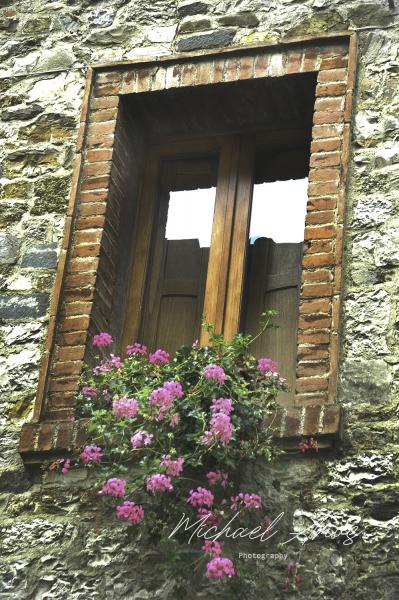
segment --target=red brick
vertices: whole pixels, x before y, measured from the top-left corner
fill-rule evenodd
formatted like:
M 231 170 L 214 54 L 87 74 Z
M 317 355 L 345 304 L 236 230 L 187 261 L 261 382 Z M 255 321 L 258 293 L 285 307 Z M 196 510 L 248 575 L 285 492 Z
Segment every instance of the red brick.
M 62 346 L 77 346 L 81 345 L 81 349 L 84 351 L 86 341 L 87 337 L 87 331 L 81 331 L 77 332 L 64 333 L 58 336 L 58 343 Z M 60 346 L 58 351 L 65 350 L 65 354 L 63 354 L 63 360 L 70 359 L 72 356 L 68 356 L 66 352 L 67 348 L 61 348 Z M 73 352 L 79 352 L 75 349 L 73 349 Z
M 336 208 L 337 204 L 337 195 L 333 196 L 321 197 L 312 197 L 308 199 L 307 208 L 308 212 L 314 211 L 318 211 L 331 210 Z
M 191 63 L 186 63 L 182 66 L 181 81 L 181 85 L 186 86 L 190 86 L 194 85 L 197 67 L 196 65 L 190 62 Z
M 253 75 L 254 66 L 254 62 L 255 58 L 252 56 L 247 56 L 249 55 L 241 57 L 240 62 L 240 74 L 239 76 L 240 80 L 249 79 L 251 79 Z
M 312 136 L 313 140 L 316 140 L 326 138 L 335 138 L 341 135 L 343 130 L 343 125 L 336 125 L 326 124 L 324 125 L 317 125 L 313 126 L 312 131 Z
M 311 146 L 311 153 L 322 152 L 328 152 L 338 150 L 341 148 L 342 141 L 341 138 L 327 138 L 325 139 L 319 139 L 312 141 Z
M 154 73 L 153 68 L 143 68 L 138 70 L 137 75 L 137 89 L 136 87 L 137 92 L 146 92 L 150 90 L 152 82 L 153 75 Z
M 99 98 L 93 98 L 90 103 L 90 108 L 93 110 L 98 110 L 118 107 L 119 103 L 119 98 L 118 94 L 113 96 L 107 96 Z
M 87 257 L 83 258 L 74 258 L 69 261 L 68 268 L 68 273 L 72 273 L 84 271 L 84 272 L 93 271 L 97 271 L 99 261 L 97 257 Z
M 318 329 L 331 328 L 332 319 L 328 316 L 323 317 L 319 315 L 308 315 L 304 318 L 300 318 L 298 326 L 300 330 Z
M 82 273 L 67 274 L 65 281 L 65 288 L 73 288 L 73 290 L 80 287 L 93 286 L 96 281 L 96 272 L 86 272 Z
M 19 452 L 23 453 L 28 452 L 34 450 L 34 444 L 36 436 L 38 425 L 37 423 L 25 423 L 22 427 L 19 443 Z
M 298 334 L 298 344 L 328 344 L 330 340 L 330 332 L 309 332 L 305 331 Z
M 97 73 L 96 78 L 96 84 L 103 84 L 119 82 L 121 81 L 121 72 L 119 71 L 111 71 L 107 72 Z
M 320 407 L 328 402 L 328 397 L 327 392 L 322 391 L 317 393 L 308 392 L 308 393 L 295 394 L 295 405 L 298 406 L 306 407 L 306 411 L 311 408 L 315 408 L 316 406 Z M 304 422 L 304 426 L 302 434 L 305 435 L 312 435 L 312 433 L 309 433 Z M 306 418 L 306 413 L 305 411 L 305 420 Z
M 298 52 L 290 51 L 288 55 L 287 68 L 287 74 L 294 73 L 299 73 L 302 61 L 302 52 Z
M 57 435 L 56 445 L 57 449 L 61 450 L 68 450 L 72 446 L 73 424 L 74 423 L 66 421 L 67 422 L 60 422 Z
M 347 74 L 347 68 L 338 68 L 336 69 L 324 69 L 319 71 L 318 80 L 319 83 L 338 82 L 345 81 Z
M 53 445 L 53 440 L 55 432 L 56 423 L 52 422 L 44 422 L 40 424 L 38 443 L 38 451 L 48 451 L 52 449 L 54 444 Z
M 61 325 L 60 331 L 62 332 L 75 331 L 79 331 L 87 329 L 89 325 L 90 319 L 88 316 L 69 316 L 71 317 L 66 317 L 62 320 Z
M 328 368 L 329 364 L 327 360 L 313 363 L 303 364 L 297 367 L 296 373 L 297 377 L 305 377 L 318 376 L 322 376 L 328 373 Z
M 331 310 L 332 306 L 331 301 L 327 299 L 317 299 L 319 300 L 303 301 L 301 302 L 299 308 L 299 313 L 302 314 L 323 313 L 327 314 L 331 314 Z
M 95 86 L 95 88 L 94 93 L 96 98 L 107 96 L 109 96 L 116 95 L 120 93 L 120 84 L 118 83 L 110 83 L 106 84 L 100 85 Z
M 310 167 L 327 167 L 338 166 L 340 163 L 340 152 L 330 152 L 328 153 L 313 153 L 310 158 Z
M 332 296 L 332 289 L 333 289 L 331 284 L 323 283 L 319 284 L 309 284 L 303 285 L 302 290 L 302 297 L 313 297 L 315 298 L 320 297 Z
M 211 83 L 213 72 L 213 63 L 206 61 L 208 62 L 202 62 L 198 63 L 197 68 L 197 77 L 196 79 L 197 85 L 202 85 Z
M 346 91 L 346 83 L 319 83 L 316 87 L 316 97 L 333 96 L 338 96 L 343 95 Z
M 107 203 L 103 202 L 100 202 L 96 203 L 86 203 L 81 205 L 80 208 L 79 213 L 81 217 L 96 215 L 100 215 L 105 214 L 107 206 Z
M 109 175 L 104 175 L 102 176 L 86 178 L 83 182 L 81 186 L 81 191 L 90 190 L 95 190 L 108 189 L 110 181 Z
M 84 356 L 85 352 L 85 346 L 81 345 L 73 346 L 69 345 L 69 346 L 58 347 L 56 357 L 57 355 L 57 360 L 61 361 L 61 362 L 73 360 L 82 360 Z M 65 343 L 65 336 L 70 335 L 63 333 L 60 337 L 59 343 Z M 82 341 L 77 337 L 82 334 L 75 334 L 75 341 Z M 84 339 L 86 339 L 86 335 L 85 333 Z
M 90 315 L 92 307 L 92 302 L 64 302 L 63 312 L 66 316 L 77 315 Z
M 97 111 L 92 111 L 90 117 L 90 121 L 91 123 L 102 122 L 106 122 L 115 120 L 117 116 L 118 110 L 117 108 L 111 108 L 113 109 L 109 109 Z
M 338 56 L 336 57 L 327 57 L 322 59 L 320 66 L 320 70 L 330 69 L 334 69 L 346 67 L 348 66 L 348 57 Z
M 97 216 L 85 217 L 79 217 L 76 222 L 76 229 L 81 230 L 91 229 L 98 228 L 103 228 L 105 221 L 105 217 L 102 215 L 95 215 Z
M 302 263 L 303 267 L 310 268 L 315 268 L 325 266 L 334 265 L 336 259 L 334 253 L 323 253 L 321 254 L 312 254 L 303 257 Z
M 326 345 L 306 346 L 299 346 L 298 351 L 298 360 L 304 359 L 305 360 L 318 360 L 329 357 L 329 347 L 326 343 Z
M 108 190 L 87 190 L 89 191 L 85 191 L 81 192 L 79 198 L 81 203 L 85 203 L 96 202 L 106 201 L 109 193 Z
M 333 225 L 324 225 L 326 226 L 314 227 L 305 227 L 305 240 L 312 239 L 331 239 L 335 237 L 336 233 L 336 227 Z
M 315 212 L 308 213 L 306 217 L 306 225 L 318 225 L 330 223 L 334 222 L 335 217 L 335 213 L 332 211 L 313 211 Z
M 337 181 L 323 182 L 310 182 L 308 188 L 308 192 L 309 196 L 318 196 L 332 194 L 337 192 L 338 188 L 338 179 Z
M 307 406 L 305 413 L 305 417 L 303 431 L 303 435 L 314 435 L 318 433 L 319 429 L 319 422 L 321 410 L 321 406 Z
M 285 426 L 283 434 L 283 437 L 295 437 L 300 435 L 301 413 L 298 409 L 292 408 L 288 408 L 285 420 Z
M 344 96 L 339 97 L 327 97 L 317 98 L 315 102 L 315 106 L 314 107 L 316 112 L 319 111 L 342 111 L 344 107 Z
M 331 270 L 323 269 L 317 269 L 313 271 L 308 271 L 306 270 L 302 271 L 302 281 L 307 283 L 312 282 L 330 282 L 332 279 L 332 274 Z
M 328 378 L 318 377 L 311 377 L 305 378 L 298 378 L 296 382 L 296 390 L 298 393 L 303 392 L 319 391 L 324 390 L 328 388 Z
M 329 182 L 337 180 L 339 177 L 339 169 L 335 168 L 318 168 L 320 169 L 311 168 L 308 176 L 309 182 Z
M 71 361 L 59 362 L 57 361 L 52 369 L 52 374 L 56 376 L 61 376 L 80 375 L 82 369 L 82 365 L 83 365 L 82 361 Z
M 224 79 L 227 82 L 232 81 L 236 81 L 239 77 L 239 59 L 235 57 L 230 57 L 225 60 Z
M 340 123 L 343 122 L 344 115 L 343 111 L 315 111 L 313 119 L 313 123 L 317 125 L 320 124 Z
M 256 78 L 263 77 L 266 75 L 268 66 L 268 55 L 266 54 L 261 54 L 256 57 L 255 60 L 254 75 Z
M 325 408 L 322 426 L 322 434 L 333 434 L 338 432 L 339 430 L 341 414 L 341 408 L 338 406 L 330 406 Z
M 63 392 L 63 391 L 70 392 L 77 391 L 79 387 L 79 378 L 74 376 L 65 377 L 59 378 L 54 377 L 50 380 L 49 389 L 50 392 L 58 392 L 56 391 Z
M 97 244 L 89 244 L 75 245 L 73 246 L 72 257 L 95 257 L 100 255 L 101 246 L 98 242 Z
M 107 175 L 111 172 L 111 161 L 105 161 L 103 162 L 98 162 L 90 163 L 90 162 L 86 164 L 83 170 L 83 175 L 85 178 L 102 176 Z
M 83 230 L 75 232 L 74 240 L 74 244 L 77 245 L 88 243 L 97 243 L 101 241 L 102 233 L 104 233 L 100 230 L 97 229 L 93 230 Z
M 88 135 L 86 142 L 86 147 L 89 148 L 93 147 L 104 148 L 111 148 L 114 143 L 114 133 L 109 135 L 100 136 L 96 135 Z

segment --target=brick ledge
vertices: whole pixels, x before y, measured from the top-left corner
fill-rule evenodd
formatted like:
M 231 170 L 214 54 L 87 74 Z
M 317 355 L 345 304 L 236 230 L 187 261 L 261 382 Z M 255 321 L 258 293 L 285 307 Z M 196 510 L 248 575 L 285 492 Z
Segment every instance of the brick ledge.
M 331 439 L 338 434 L 341 420 L 341 407 L 336 405 L 317 405 L 315 406 L 280 408 L 266 420 L 266 424 L 271 430 L 276 442 L 294 440 L 306 436 L 316 435 L 321 442 L 320 446 L 329 446 Z M 87 419 L 81 419 L 74 421 L 55 421 L 29 422 L 22 425 L 19 447 L 19 453 L 29 462 L 40 462 L 49 456 L 68 451 L 75 447 L 83 445 L 85 441 Z

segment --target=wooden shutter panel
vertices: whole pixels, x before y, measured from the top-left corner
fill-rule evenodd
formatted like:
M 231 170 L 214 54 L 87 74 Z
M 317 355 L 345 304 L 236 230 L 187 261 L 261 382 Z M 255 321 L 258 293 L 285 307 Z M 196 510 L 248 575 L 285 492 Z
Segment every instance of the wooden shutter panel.
M 248 254 L 246 289 L 246 297 L 243 314 L 244 320 L 243 327 L 246 332 L 255 333 L 259 328 L 260 315 L 265 308 L 278 310 L 278 315 L 273 322 L 278 325 L 278 329 L 270 329 L 255 342 L 252 348 L 253 353 L 257 356 L 266 356 L 278 361 L 279 365 L 279 372 L 286 378 L 291 390 L 290 394 L 280 394 L 279 401 L 287 405 L 292 404 L 295 388 L 295 380 L 297 345 L 298 299 L 299 297 L 303 243 L 288 243 L 276 244 L 273 240 L 266 238 L 258 238 L 253 245 L 249 245 Z

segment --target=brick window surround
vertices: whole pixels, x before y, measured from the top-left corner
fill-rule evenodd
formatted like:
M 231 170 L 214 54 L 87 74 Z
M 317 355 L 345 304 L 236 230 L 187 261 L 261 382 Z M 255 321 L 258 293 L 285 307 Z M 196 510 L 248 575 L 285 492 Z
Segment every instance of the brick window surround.
M 317 81 L 312 133 L 306 225 L 299 312 L 297 371 L 295 406 L 279 409 L 269 423 L 275 438 L 287 444 L 301 436 L 317 435 L 321 446 L 330 446 L 340 429 L 340 408 L 336 403 L 344 210 L 350 143 L 350 127 L 356 60 L 356 35 L 346 32 L 291 40 L 275 45 L 251 46 L 160 57 L 155 59 L 96 65 L 88 69 L 62 246 L 51 304 L 47 337 L 43 355 L 33 418 L 21 428 L 20 451 L 27 461 L 36 462 L 49 454 L 57 454 L 84 441 L 85 421 L 73 420 L 73 397 L 77 390 L 83 362 L 90 352 L 89 340 L 94 332 L 108 329 L 115 278 L 116 243 L 120 225 L 121 206 L 128 183 L 124 162 L 132 147 L 131 136 L 127 136 L 121 99 L 124 95 L 191 86 L 211 85 L 247 79 L 279 77 L 299 73 L 316 73 Z

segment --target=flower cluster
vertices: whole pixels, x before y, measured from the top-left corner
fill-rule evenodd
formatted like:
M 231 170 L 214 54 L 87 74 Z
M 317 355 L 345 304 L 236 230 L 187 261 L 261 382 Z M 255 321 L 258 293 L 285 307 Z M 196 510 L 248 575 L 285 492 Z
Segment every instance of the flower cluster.
M 204 372 L 204 378 L 208 380 L 216 381 L 223 384 L 225 382 L 226 378 L 225 372 L 224 372 L 223 368 L 215 364 L 210 364 L 205 367 Z
M 190 490 L 189 497 L 186 501 L 194 507 L 199 506 L 205 506 L 212 507 L 214 500 L 214 496 L 212 492 L 203 487 L 199 486 L 196 491 Z
M 221 483 L 220 484 L 223 488 L 227 487 L 228 483 L 228 475 L 226 472 L 219 470 L 215 471 L 209 471 L 206 476 L 208 480 L 209 484 L 209 485 L 214 486 L 219 482 Z
M 165 471 L 167 475 L 175 476 L 179 476 L 183 470 L 184 458 L 180 457 L 175 460 L 171 460 L 170 455 L 163 455 L 160 465 L 166 467 Z
M 212 558 L 219 556 L 222 554 L 222 545 L 224 544 L 217 541 L 210 540 L 206 540 L 202 548 L 204 552 L 204 553 L 211 554 Z
M 219 399 L 214 399 L 212 402 L 211 408 L 211 412 L 215 413 L 216 412 L 220 412 L 224 413 L 228 415 L 234 410 L 232 400 L 228 398 L 217 398 Z
M 131 444 L 133 448 L 139 448 L 149 446 L 152 444 L 153 439 L 154 435 L 144 430 L 142 430 L 134 434 L 131 438 Z
M 259 358 L 257 368 L 261 373 L 265 373 L 269 372 L 273 373 L 277 372 L 278 368 L 278 363 L 275 361 L 269 358 Z
M 68 474 L 71 468 L 72 464 L 70 459 L 60 458 L 55 461 L 49 466 L 49 470 L 52 471 L 59 469 L 58 470 L 62 473 L 60 474 L 64 475 Z
M 92 370 L 93 374 L 98 375 L 102 373 L 106 373 L 112 370 L 112 369 L 116 369 L 123 368 L 123 363 L 120 357 L 115 355 L 111 353 L 110 355 L 110 359 L 101 361 L 101 363 Z
M 309 449 L 313 449 L 317 453 L 319 450 L 319 445 L 317 441 L 314 437 L 311 437 L 306 440 L 300 442 L 299 446 L 302 452 L 304 452 Z
M 147 346 L 143 345 L 139 343 L 135 343 L 127 346 L 126 351 L 127 356 L 131 356 L 135 354 L 142 355 L 147 355 L 147 350 L 148 352 Z
M 163 384 L 163 386 L 154 390 L 151 393 L 149 397 L 149 404 L 153 405 L 157 405 L 159 408 L 157 416 L 157 420 L 163 420 L 165 413 L 172 407 L 174 399 L 182 397 L 183 393 L 182 387 L 180 383 L 175 381 L 168 381 Z
M 116 497 L 122 497 L 125 495 L 125 491 L 126 481 L 121 479 L 115 478 L 111 478 L 106 481 L 99 493 L 102 494 L 111 496 Z
M 234 428 L 229 415 L 222 412 L 218 412 L 213 414 L 212 418 L 210 420 L 211 429 L 204 432 L 202 440 L 204 444 L 209 445 L 220 442 L 221 444 L 226 445 L 230 441 Z
M 114 400 L 112 410 L 113 415 L 118 419 L 127 418 L 133 418 L 137 415 L 138 411 L 138 402 L 134 399 L 130 399 L 126 397 L 121 397 L 121 398 Z
M 103 457 L 102 452 L 102 448 L 98 446 L 94 445 L 89 445 L 84 448 L 80 455 L 81 458 L 84 465 L 87 465 L 89 462 L 100 463 Z
M 159 349 L 149 355 L 149 362 L 152 364 L 160 365 L 164 364 L 168 364 L 170 359 L 170 355 L 165 351 L 161 349 Z
M 207 565 L 207 570 L 206 574 L 209 579 L 220 579 L 226 577 L 231 577 L 235 575 L 235 572 L 232 561 L 230 559 L 217 556 L 210 561 Z
M 198 509 L 197 515 L 197 519 L 199 520 L 203 520 L 203 523 L 207 523 L 205 524 L 210 527 L 212 526 L 216 526 L 216 527 L 220 524 L 221 520 L 221 518 L 212 511 L 206 508 L 203 507 Z
M 95 388 L 88 386 L 83 386 L 82 391 L 83 395 L 87 397 L 96 398 L 98 395 L 98 390 Z
M 143 520 L 144 516 L 144 510 L 142 506 L 138 505 L 131 501 L 125 501 L 123 504 L 116 507 L 116 513 L 118 517 L 126 520 L 132 524 L 138 524 Z
M 250 494 L 241 492 L 236 496 L 231 496 L 231 509 L 236 512 L 242 508 L 249 509 L 253 508 L 258 510 L 262 508 L 261 497 L 256 494 Z
M 105 332 L 101 333 L 93 336 L 92 346 L 97 347 L 106 347 L 112 344 L 113 343 L 113 339 L 111 335 Z
M 159 492 L 162 493 L 166 491 L 173 491 L 173 486 L 170 477 L 166 476 L 162 474 L 155 474 L 147 478 L 146 487 L 147 491 Z

